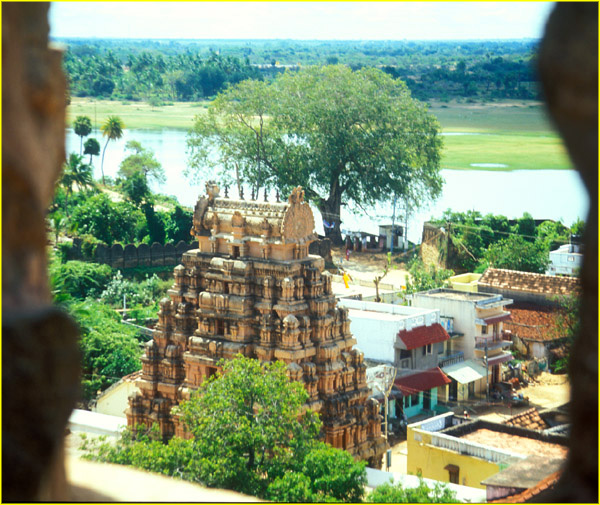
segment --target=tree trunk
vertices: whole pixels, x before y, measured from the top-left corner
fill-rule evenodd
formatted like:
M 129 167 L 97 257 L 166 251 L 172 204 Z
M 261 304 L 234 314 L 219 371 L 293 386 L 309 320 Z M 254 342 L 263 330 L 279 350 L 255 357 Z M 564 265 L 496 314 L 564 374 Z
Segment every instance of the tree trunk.
M 335 179 L 332 184 L 331 183 L 329 198 L 320 202 L 319 209 L 322 215 L 325 236 L 331 240 L 333 245 L 338 246 L 344 245 L 341 234 L 341 201 L 342 191 L 339 184 L 339 180 Z
M 102 182 L 103 186 L 105 184 L 103 168 L 104 157 L 106 148 L 110 139 L 110 137 L 108 137 L 106 143 L 102 152 L 101 165 Z

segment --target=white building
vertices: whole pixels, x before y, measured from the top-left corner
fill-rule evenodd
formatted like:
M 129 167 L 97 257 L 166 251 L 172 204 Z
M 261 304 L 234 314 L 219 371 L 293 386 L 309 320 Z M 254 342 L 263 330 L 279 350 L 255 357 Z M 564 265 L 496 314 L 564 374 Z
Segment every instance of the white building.
M 441 288 L 413 294 L 412 305 L 415 307 L 440 310 L 441 317 L 445 316 L 452 319 L 456 338 L 452 339 L 453 352 L 461 353 L 466 361 L 457 365 L 457 360 L 452 364 L 443 365 L 442 369 L 453 381 L 449 389 L 450 400 L 465 401 L 473 395 L 485 393 L 487 386 L 501 381 L 500 364 L 512 359 L 512 354 L 503 350 L 511 346 L 512 342 L 503 338 L 503 321 L 510 318 L 510 312 L 504 310 L 505 306 L 513 303 L 513 299 L 505 299 L 502 295 L 486 293 L 474 293 Z M 481 373 L 481 366 L 486 370 L 485 375 Z
M 549 252 L 550 263 L 546 272 L 546 275 L 560 275 L 577 276 L 581 267 L 583 258 L 578 245 L 574 244 L 567 244 L 560 246 L 557 250 Z

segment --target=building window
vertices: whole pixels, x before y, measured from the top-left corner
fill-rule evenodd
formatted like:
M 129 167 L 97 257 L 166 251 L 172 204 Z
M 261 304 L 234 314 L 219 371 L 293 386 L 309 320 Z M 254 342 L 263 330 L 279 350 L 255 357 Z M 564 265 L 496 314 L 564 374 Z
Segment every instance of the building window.
M 447 465 L 446 465 L 444 469 L 448 471 L 449 475 L 449 482 L 451 483 L 458 484 L 459 482 L 459 468 L 457 465 L 449 464 Z
M 429 355 L 431 355 L 433 351 L 433 344 L 428 344 L 426 347 L 426 353 Z
M 482 325 L 481 333 L 484 335 L 487 334 L 487 325 Z

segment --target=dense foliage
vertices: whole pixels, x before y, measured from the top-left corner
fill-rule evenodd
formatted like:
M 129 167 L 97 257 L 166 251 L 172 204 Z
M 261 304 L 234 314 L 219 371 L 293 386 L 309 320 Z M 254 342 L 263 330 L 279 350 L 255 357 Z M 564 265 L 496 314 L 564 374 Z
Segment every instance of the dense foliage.
M 166 444 L 161 443 L 156 428 L 147 431 L 139 430 L 136 438 L 128 431 L 116 445 L 106 444 L 89 448 L 89 456 L 100 460 L 131 465 L 213 486 L 230 489 L 272 500 L 301 501 L 359 501 L 364 494 L 365 476 L 364 463 L 356 462 L 349 453 L 330 447 L 316 440 L 321 424 L 316 413 L 302 409 L 308 397 L 302 384 L 288 381 L 286 367 L 282 362 L 262 364 L 255 360 L 239 356 L 233 360 L 221 362 L 222 372 L 218 372 L 205 382 L 189 401 L 181 403 L 178 410 L 192 437 L 189 441 L 174 437 Z
M 419 486 L 415 488 L 404 488 L 401 483 L 387 483 L 377 487 L 367 496 L 367 501 L 371 503 L 457 503 L 456 493 L 450 490 L 447 486 L 437 483 L 432 487 L 426 484 L 423 479 L 420 479 Z
M 80 301 L 73 301 L 66 306 L 80 327 L 80 346 L 82 354 L 82 376 L 83 400 L 87 402 L 95 398 L 98 391 L 104 390 L 124 376 L 141 368 L 140 356 L 141 352 L 136 330 L 120 323 L 121 316 L 108 306 L 90 299 Z
M 443 227 L 448 234 L 456 250 L 455 262 L 457 270 L 481 272 L 488 267 L 501 268 L 539 273 L 545 273 L 549 262 L 548 253 L 563 244 L 568 243 L 571 235 L 578 235 L 582 233 L 584 224 L 580 219 L 569 228 L 560 222 L 548 221 L 537 223 L 527 211 L 521 218 L 510 220 L 506 216 L 489 214 L 483 216 L 478 211 L 456 212 L 447 210 L 440 219 L 431 220 L 437 225 Z
M 406 289 L 406 293 L 410 294 L 428 290 L 440 287 L 445 287 L 449 285 L 448 278 L 455 274 L 453 270 L 438 269 L 431 265 L 426 267 L 420 258 L 416 257 L 411 260 L 408 265 L 408 270 L 411 276 L 407 278 Z
M 394 194 L 406 200 L 414 207 L 441 192 L 442 182 L 439 172 L 441 141 L 438 122 L 421 103 L 411 97 L 405 84 L 376 69 L 362 69 L 355 72 L 343 65 L 331 65 L 324 67 L 310 67 L 295 73 L 286 73 L 269 84 L 258 81 L 246 81 L 222 93 L 209 105 L 208 112 L 197 116 L 188 140 L 190 174 L 197 175 L 208 167 L 224 169 L 223 177 L 242 179 L 250 183 L 256 196 L 260 187 L 276 187 L 284 194 L 289 194 L 294 186 L 302 186 L 308 198 L 318 205 L 322 215 L 326 235 L 341 244 L 340 221 L 341 206 L 351 202 L 360 206 L 387 200 Z
M 227 87 L 248 79 L 271 79 L 286 69 L 297 69 L 307 65 L 346 64 L 352 68 L 377 67 L 393 76 L 405 80 L 413 95 L 420 99 L 481 98 L 538 98 L 536 59 L 537 41 L 300 41 L 286 40 L 238 41 L 216 40 L 106 40 L 64 39 L 68 47 L 64 65 L 70 80 L 72 96 L 101 96 L 115 99 L 161 101 L 169 100 L 194 101 L 213 96 Z

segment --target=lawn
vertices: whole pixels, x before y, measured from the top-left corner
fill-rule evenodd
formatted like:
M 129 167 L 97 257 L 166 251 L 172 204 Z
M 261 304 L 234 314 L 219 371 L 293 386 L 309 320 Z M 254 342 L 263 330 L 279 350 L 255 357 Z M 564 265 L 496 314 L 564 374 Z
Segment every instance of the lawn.
M 432 101 L 430 109 L 438 118 L 445 134 L 441 166 L 448 169 L 467 170 L 471 169 L 486 170 L 571 169 L 571 165 L 559 136 L 553 131 L 545 114 L 543 106 L 540 102 L 516 100 L 506 100 L 492 103 L 444 103 Z M 93 124 L 101 125 L 108 115 L 116 115 L 122 118 L 127 129 L 179 129 L 187 131 L 192 125 L 195 115 L 206 112 L 207 102 L 175 102 L 171 105 L 153 106 L 143 102 L 123 102 L 73 97 L 66 113 L 69 125 L 77 115 L 86 115 L 91 118 Z M 505 167 L 471 167 L 472 163 L 508 165 Z M 452 133 L 468 133 L 477 135 L 452 135 Z
M 126 102 L 103 100 L 95 100 L 88 98 L 73 97 L 67 111 L 67 123 L 70 127 L 76 116 L 83 115 L 90 117 L 93 126 L 100 127 L 109 114 L 119 116 L 123 121 L 127 129 L 178 129 L 187 130 L 191 128 L 195 116 L 206 111 L 207 102 L 173 102 L 172 105 L 152 106 L 144 102 Z
M 516 101 L 512 100 L 482 104 L 449 103 L 445 104 L 433 102 L 430 110 L 438 117 L 444 133 L 444 150 L 441 163 L 443 168 L 465 170 L 471 169 L 488 170 L 572 169 L 572 167 L 561 139 L 552 129 L 541 103 L 529 101 Z M 507 165 L 504 167 L 472 167 L 471 163 Z M 452 133 L 466 133 L 469 135 L 452 135 Z

